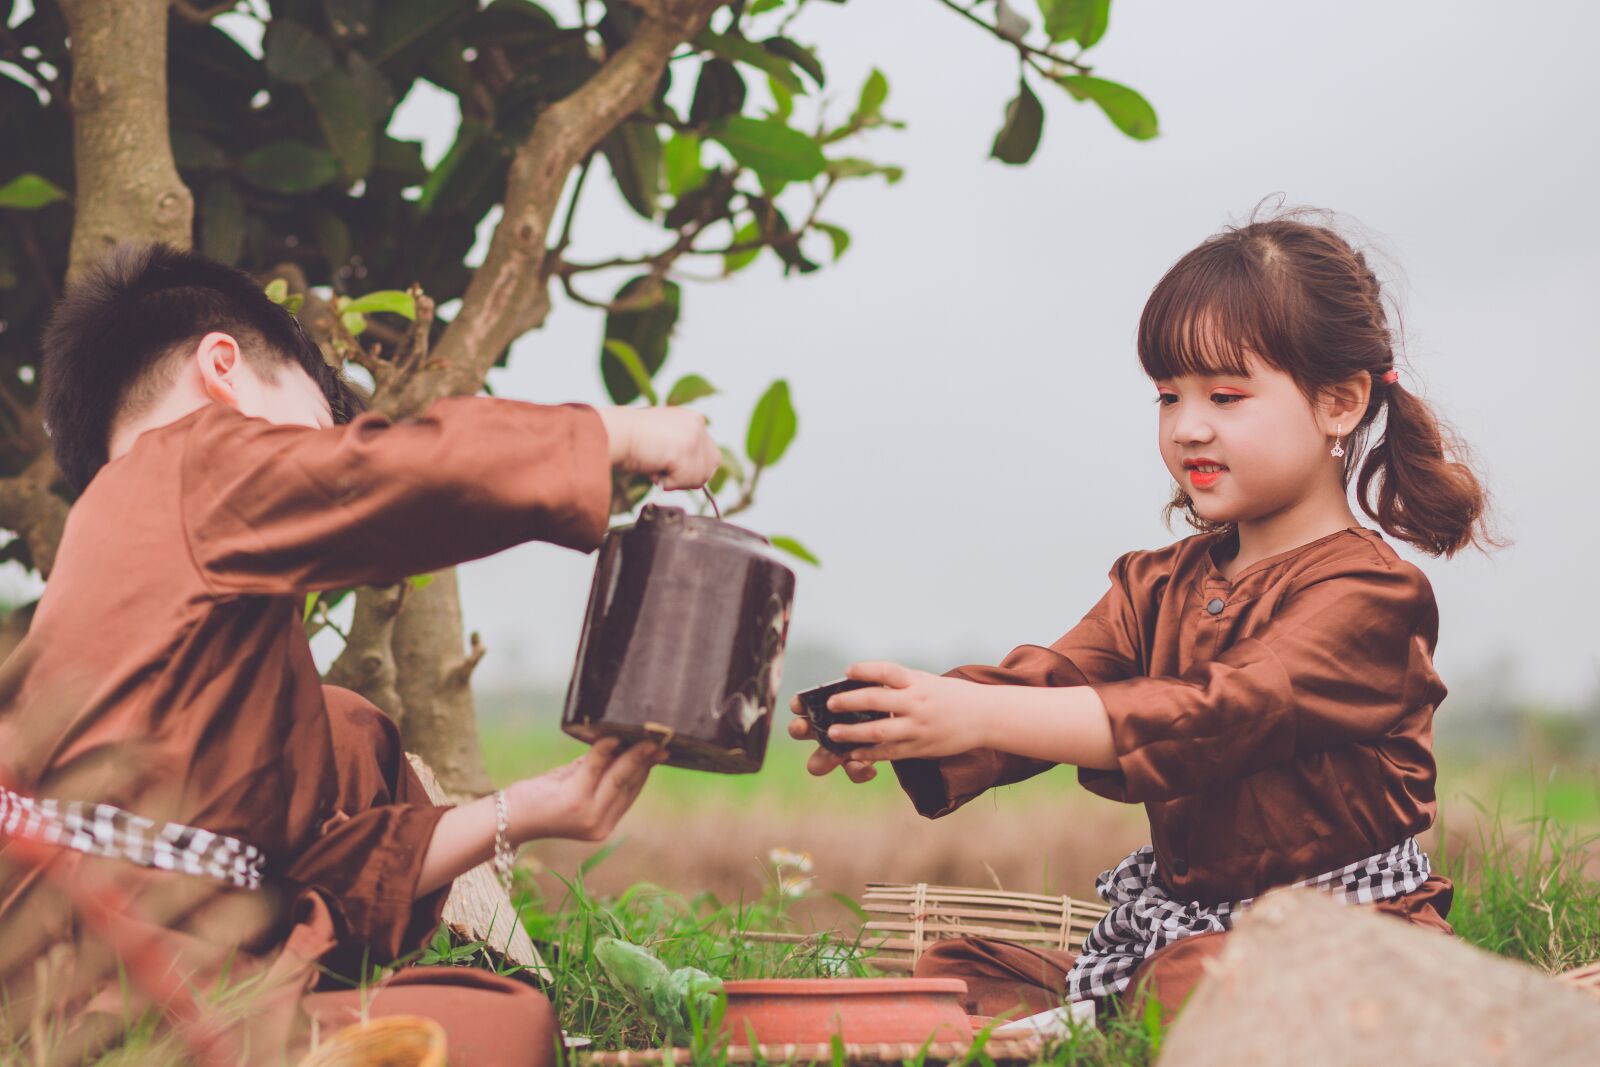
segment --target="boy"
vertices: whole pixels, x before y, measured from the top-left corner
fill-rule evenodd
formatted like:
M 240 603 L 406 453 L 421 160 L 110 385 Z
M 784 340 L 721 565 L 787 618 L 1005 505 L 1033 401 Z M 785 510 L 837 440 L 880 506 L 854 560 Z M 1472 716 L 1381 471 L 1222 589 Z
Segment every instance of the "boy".
M 29 633 L 0 671 L 0 983 L 17 1018 L 27 1019 L 40 959 L 69 958 L 90 1008 L 120 1009 L 106 982 L 125 961 L 91 942 L 53 885 L 114 884 L 179 942 L 237 945 L 245 962 L 314 960 L 343 973 L 414 951 L 438 924 L 444 896 L 454 877 L 532 837 L 604 838 L 638 793 L 659 750 L 598 745 L 574 764 L 456 808 L 431 805 L 405 761 L 395 724 L 357 694 L 321 686 L 300 621 L 306 591 L 395 582 L 535 539 L 592 551 L 608 524 L 611 467 L 654 475 L 667 489 L 702 486 L 721 460 L 700 416 L 686 411 L 545 407 L 488 398 L 446 398 L 416 420 L 393 424 L 363 406 L 287 313 L 244 274 L 194 254 L 154 245 L 119 249 L 67 291 L 45 335 L 41 371 L 45 417 L 62 474 L 80 494 Z M 547 1002 L 520 1009 L 543 1044 L 522 1054 L 547 1057 L 556 1037 Z M 60 846 L 44 871 L 17 863 L 24 839 Z M 241 901 L 260 919 L 242 926 L 229 906 Z

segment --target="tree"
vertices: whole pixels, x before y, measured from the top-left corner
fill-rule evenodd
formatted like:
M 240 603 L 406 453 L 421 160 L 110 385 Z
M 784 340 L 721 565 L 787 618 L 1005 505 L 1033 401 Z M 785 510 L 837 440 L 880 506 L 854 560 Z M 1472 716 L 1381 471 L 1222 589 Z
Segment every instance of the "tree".
M 729 277 L 770 256 L 788 273 L 805 274 L 846 253 L 850 234 L 822 211 L 840 182 L 900 178 L 899 168 L 850 153 L 862 133 L 899 124 L 885 114 L 890 84 L 878 69 L 858 89 L 849 115 L 829 114 L 813 100 L 828 78 L 821 57 L 795 35 L 810 0 L 576 0 L 563 18 L 527 0 L 234 0 L 205 7 L 193 0 L 39 0 L 27 18 L 14 19 L 15 0 L 1 3 L 0 74 L 0 296 L 0 526 L 18 535 L 0 553 L 48 576 L 69 504 L 36 410 L 33 370 L 43 318 L 62 285 L 118 239 L 161 239 L 249 269 L 298 314 L 329 360 L 371 378 L 374 406 L 395 419 L 419 413 L 438 397 L 479 393 L 515 339 L 545 323 L 557 288 L 565 301 L 606 311 L 598 368 L 617 403 L 692 403 L 715 389 L 694 373 L 657 386 L 683 302 L 677 274 L 688 262 L 714 262 Z M 455 794 L 488 788 L 475 731 L 469 677 L 483 651 L 474 634 L 466 650 L 453 570 L 385 589 L 355 590 L 353 620 L 329 679 L 360 690 L 399 721 L 408 746 L 423 755 Z M 1136 91 L 1096 76 L 1083 58 L 1107 30 L 1110 0 L 1038 0 L 1038 28 L 1006 0 L 936 1 L 1018 54 L 1020 82 L 990 152 L 1008 165 L 1032 158 L 1045 117 L 1035 86 L 1053 82 L 1075 100 L 1093 102 L 1129 137 L 1155 136 L 1156 114 Z M 574 224 L 604 162 L 615 195 L 662 232 L 657 248 L 584 263 L 568 256 Z M 750 507 L 763 471 L 782 458 L 798 422 L 781 378 L 756 401 L 742 456 L 730 447 L 715 487 L 737 490 L 731 513 Z M 424 164 L 419 146 L 386 133 L 397 103 L 422 79 L 455 94 L 462 114 L 452 147 L 436 167 Z M 213 21 L 236 9 L 264 24 L 263 55 L 255 56 Z M 463 263 L 479 225 L 501 212 L 481 266 Z M 649 487 L 637 481 L 616 484 L 613 509 L 628 512 Z M 344 593 L 308 600 L 307 628 L 329 625 L 328 610 Z

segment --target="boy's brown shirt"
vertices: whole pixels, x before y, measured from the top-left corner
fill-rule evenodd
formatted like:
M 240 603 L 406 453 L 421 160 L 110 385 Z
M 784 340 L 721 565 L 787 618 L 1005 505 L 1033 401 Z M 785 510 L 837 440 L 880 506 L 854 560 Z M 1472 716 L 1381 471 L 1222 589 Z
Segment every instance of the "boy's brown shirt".
M 1102 797 L 1146 805 L 1160 879 L 1176 898 L 1209 904 L 1242 899 L 1370 857 L 1431 826 L 1436 810 L 1431 717 L 1446 691 L 1431 663 L 1439 618 L 1428 579 L 1370 529 L 1352 527 L 1260 561 L 1226 580 L 1218 568 L 1237 548 L 1232 532 L 1192 536 L 1160 550 L 1127 553 L 1111 568 L 1111 588 L 1077 625 L 1049 647 L 1021 645 L 998 666 L 968 666 L 949 673 L 981 683 L 1094 687 L 1106 705 L 1119 767 L 1114 770 L 1078 769 L 1079 782 Z M 990 787 L 1030 777 L 1053 765 L 985 750 L 942 761 L 899 760 L 894 769 L 921 813 L 944 815 Z M 1448 910 L 1449 882 L 1435 876 L 1425 892 Z
M 604 427 L 593 410 L 460 397 L 438 402 L 422 418 L 393 424 L 373 413 L 327 431 L 277 425 L 214 404 L 140 436 L 131 451 L 98 472 L 70 514 L 54 571 L 27 636 L 0 671 L 0 763 L 17 789 L 38 797 L 112 802 L 139 814 L 235 836 L 264 851 L 267 885 L 289 899 L 313 891 L 332 912 L 342 940 L 382 961 L 407 951 L 437 923 L 441 894 L 418 903 L 413 896 L 424 852 L 443 809 L 429 803 L 406 764 L 393 723 L 355 693 L 323 687 L 301 625 L 306 592 L 392 582 L 539 539 L 587 551 L 600 543 L 609 515 L 609 461 Z M 0 836 L 0 931 L 16 918 L 37 876 L 11 867 Z M 126 885 L 158 873 L 96 860 Z M 85 862 L 69 852 L 56 862 Z

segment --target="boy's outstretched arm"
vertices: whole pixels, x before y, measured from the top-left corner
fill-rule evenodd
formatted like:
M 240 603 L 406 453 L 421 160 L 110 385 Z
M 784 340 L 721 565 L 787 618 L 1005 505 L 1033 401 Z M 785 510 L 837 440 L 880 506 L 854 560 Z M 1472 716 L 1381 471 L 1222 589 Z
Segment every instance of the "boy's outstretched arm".
M 362 415 L 347 426 L 319 429 L 274 424 L 214 405 L 200 413 L 184 447 L 181 507 L 190 550 L 209 587 L 219 595 L 286 594 L 318 589 L 384 584 L 488 555 L 525 541 L 542 540 L 586 551 L 598 545 L 610 518 L 611 467 L 654 476 L 666 489 L 703 485 L 722 459 L 699 414 L 682 409 L 599 410 L 577 405 L 554 407 L 488 398 L 448 398 L 416 419 L 393 423 L 377 414 Z

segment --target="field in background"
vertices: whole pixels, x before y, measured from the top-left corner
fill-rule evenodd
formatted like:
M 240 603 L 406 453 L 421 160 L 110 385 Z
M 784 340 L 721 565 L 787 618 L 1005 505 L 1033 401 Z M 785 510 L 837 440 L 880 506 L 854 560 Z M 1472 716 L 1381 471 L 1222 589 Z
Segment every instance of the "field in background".
M 887 768 L 870 784 L 855 786 L 840 775 L 815 780 L 803 768 L 809 747 L 781 735 L 773 737 L 763 772 L 747 776 L 717 776 L 661 767 L 619 829 L 616 848 L 587 875 L 596 894 L 616 894 L 641 881 L 690 895 L 709 890 L 721 901 L 756 900 L 772 887 L 769 855 L 775 848 L 810 854 L 815 882 L 802 923 L 828 928 L 851 917 L 826 894 L 858 896 L 867 881 L 900 881 L 1003 886 L 1007 889 L 1092 897 L 1094 876 L 1149 839 L 1142 808 L 1109 802 L 1080 788 L 1070 767 L 984 796 L 949 817 L 929 821 L 916 815 Z M 1484 819 L 1482 809 L 1500 812 L 1499 824 L 1515 842 L 1521 820 L 1538 810 L 1559 825 L 1600 833 L 1600 760 L 1573 746 L 1553 750 L 1535 740 L 1498 745 L 1492 758 L 1483 752 L 1445 753 L 1440 758 L 1440 811 L 1448 848 L 1458 854 L 1474 851 Z M 492 775 L 501 782 L 546 770 L 581 754 L 585 747 L 559 733 L 558 695 L 486 700 L 482 739 Z M 547 841 L 527 850 L 546 870 L 539 882 L 557 892 L 556 875 L 570 875 L 595 846 Z M 1423 837 L 1424 850 L 1439 850 L 1438 829 Z

